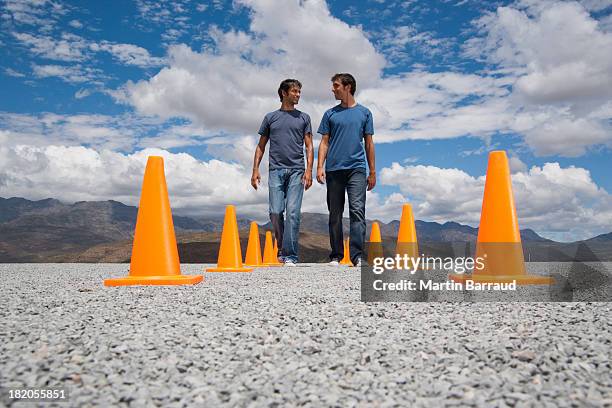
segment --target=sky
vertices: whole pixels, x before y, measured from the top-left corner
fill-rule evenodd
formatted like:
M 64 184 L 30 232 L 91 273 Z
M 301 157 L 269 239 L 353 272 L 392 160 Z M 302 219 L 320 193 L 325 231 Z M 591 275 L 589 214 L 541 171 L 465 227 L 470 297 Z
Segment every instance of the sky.
M 337 72 L 351 72 L 357 80 L 356 100 L 374 113 L 377 185 L 367 196 L 366 217 L 387 222 L 400 217 L 402 204 L 411 203 L 417 219 L 440 222 L 454 221 L 478 227 L 489 151 L 504 150 L 508 153 L 519 226 L 559 241 L 572 241 L 612 232 L 612 0 L 557 1 L 397 0 L 338 1 L 308 0 L 262 0 L 67 2 L 56 0 L 0 0 L 0 197 L 55 198 L 68 202 L 112 199 L 137 206 L 147 156 L 163 155 L 171 204 L 176 214 L 199 216 L 222 215 L 226 204 L 236 204 L 238 215 L 265 221 L 268 213 L 267 156 L 262 163 L 262 187 L 256 191 L 249 186 L 258 128 L 265 113 L 279 109 L 278 84 L 285 78 L 298 78 L 303 85 L 299 109 L 309 114 L 316 130 L 324 111 L 335 105 L 329 78 Z M 302 211 L 326 213 L 325 187 L 316 183 L 305 194 Z M 321 137 L 315 134 L 315 149 Z

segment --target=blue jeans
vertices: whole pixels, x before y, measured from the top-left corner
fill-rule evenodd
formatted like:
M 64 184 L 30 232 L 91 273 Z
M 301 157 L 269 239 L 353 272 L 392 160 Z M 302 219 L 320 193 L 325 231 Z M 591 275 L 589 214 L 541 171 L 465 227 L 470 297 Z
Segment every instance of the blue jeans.
M 350 239 L 349 250 L 352 263 L 356 264 L 358 259 L 362 258 L 366 231 L 365 208 L 367 183 L 366 172 L 364 168 L 357 168 L 326 172 L 327 196 L 327 202 L 329 213 L 329 228 L 331 251 L 330 260 L 341 260 L 344 256 L 342 222 L 345 199 L 345 191 L 348 196 L 350 228 Z
M 304 169 L 274 169 L 269 171 L 269 208 L 270 218 L 279 249 L 279 257 L 286 261 L 298 262 L 298 243 L 301 209 L 304 187 L 302 183 L 302 178 L 304 174 Z M 284 214 L 285 210 L 287 215 L 286 220 Z

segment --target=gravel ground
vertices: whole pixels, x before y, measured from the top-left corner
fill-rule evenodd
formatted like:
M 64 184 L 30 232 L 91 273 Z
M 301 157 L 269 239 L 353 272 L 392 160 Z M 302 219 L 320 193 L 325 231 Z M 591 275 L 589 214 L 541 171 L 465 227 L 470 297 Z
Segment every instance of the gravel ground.
M 67 387 L 70 403 L 57 406 L 305 406 L 400 406 L 430 407 L 453 406 L 519 407 L 612 406 L 612 328 L 610 303 L 503 303 L 497 302 L 361 303 L 359 270 L 318 265 L 260 269 L 248 274 L 206 273 L 204 282 L 194 286 L 172 287 L 103 287 L 103 279 L 127 275 L 128 264 L 4 264 L 0 266 L 0 296 L 4 305 L 0 310 L 0 386 L 5 387 Z M 183 274 L 203 273 L 204 265 L 183 265 Z M 11 405 L 4 390 L 0 404 Z

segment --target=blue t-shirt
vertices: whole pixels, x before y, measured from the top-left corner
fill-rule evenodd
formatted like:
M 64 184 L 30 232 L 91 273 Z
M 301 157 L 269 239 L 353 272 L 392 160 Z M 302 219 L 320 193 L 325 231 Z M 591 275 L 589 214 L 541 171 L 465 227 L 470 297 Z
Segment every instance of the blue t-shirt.
M 325 112 L 321 121 L 318 131 L 321 135 L 329 134 L 329 142 L 328 151 L 326 159 L 326 171 L 331 171 L 366 167 L 366 164 L 363 140 L 365 134 L 374 135 L 372 114 L 369 109 L 359 104 L 350 108 L 345 108 L 338 104 Z
M 304 135 L 311 133 L 311 123 L 309 115 L 296 109 L 288 111 L 278 109 L 265 115 L 258 133 L 263 136 L 269 137 L 270 142 L 269 159 L 269 169 L 273 170 L 285 168 L 290 169 L 300 168 L 305 169 L 304 148 Z

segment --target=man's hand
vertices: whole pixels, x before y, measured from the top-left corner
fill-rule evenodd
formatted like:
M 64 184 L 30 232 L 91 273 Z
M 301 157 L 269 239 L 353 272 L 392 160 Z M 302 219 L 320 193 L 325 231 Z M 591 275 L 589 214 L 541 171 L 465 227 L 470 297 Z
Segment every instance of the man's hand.
M 326 181 L 326 177 L 324 168 L 320 167 L 318 167 L 317 170 L 317 180 L 320 184 L 324 184 Z
M 304 189 L 307 190 L 311 187 L 312 183 L 312 171 L 305 171 L 305 172 L 302 178 L 302 184 L 304 185 Z
M 253 169 L 252 174 L 251 180 L 251 184 L 256 191 L 258 188 L 258 186 L 261 182 L 261 178 L 260 174 L 259 169 Z
M 367 190 L 370 191 L 375 187 L 376 183 L 376 173 L 371 171 L 367 178 Z

